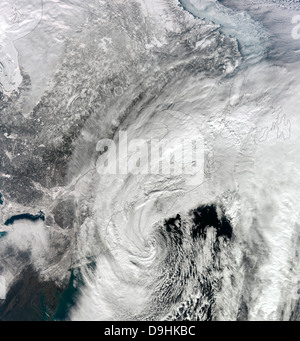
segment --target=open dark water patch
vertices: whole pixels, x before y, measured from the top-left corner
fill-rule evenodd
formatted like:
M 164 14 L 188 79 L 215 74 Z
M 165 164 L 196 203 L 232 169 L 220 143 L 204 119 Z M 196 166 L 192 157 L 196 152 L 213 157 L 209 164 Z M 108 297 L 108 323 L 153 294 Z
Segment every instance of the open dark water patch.
M 3 231 L 4 232 L 0 232 L 0 239 L 6 236 L 7 234 L 7 232 Z
M 232 236 L 232 227 L 229 221 L 222 210 L 218 213 L 216 205 L 203 205 L 192 211 L 194 224 L 192 227 L 192 236 L 194 240 L 202 236 L 206 239 L 206 234 L 207 228 L 211 227 L 215 228 L 217 233 L 217 237 L 221 236 L 226 237 L 230 239 Z
M 6 220 L 4 224 L 5 225 L 7 226 L 13 224 L 15 221 L 20 220 L 24 220 L 36 221 L 40 219 L 43 221 L 45 221 L 45 214 L 41 211 L 36 215 L 34 215 L 27 213 L 16 215 L 13 216 Z
M 70 320 L 70 313 L 73 307 L 75 307 L 77 301 L 80 293 L 80 289 L 83 285 L 83 281 L 81 273 L 78 269 L 74 270 L 72 268 L 70 279 L 67 287 L 62 293 L 59 297 L 59 303 L 56 310 L 51 319 L 53 321 L 63 321 Z
M 32 266 L 28 266 L 20 275 L 13 285 L 9 289 L 7 293 L 6 298 L 0 305 L 0 320 L 5 321 L 35 321 L 50 320 L 57 309 L 59 302 L 59 296 L 62 290 L 56 286 L 55 282 L 51 281 L 40 281 L 38 273 L 34 270 Z

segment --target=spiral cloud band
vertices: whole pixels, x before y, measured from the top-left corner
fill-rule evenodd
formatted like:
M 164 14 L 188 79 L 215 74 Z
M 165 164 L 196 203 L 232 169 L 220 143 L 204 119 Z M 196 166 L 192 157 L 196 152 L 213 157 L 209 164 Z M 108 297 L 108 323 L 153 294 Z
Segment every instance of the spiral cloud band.
M 0 233 L 0 320 L 54 320 L 149 321 L 295 320 L 299 319 L 299 249 L 300 175 L 299 142 L 300 120 L 297 112 L 300 105 L 298 17 L 300 6 L 297 1 L 267 1 L 167 0 L 67 0 L 63 2 L 18 0 L 1 4 L 0 38 L 1 128 L 0 209 L 2 218 Z

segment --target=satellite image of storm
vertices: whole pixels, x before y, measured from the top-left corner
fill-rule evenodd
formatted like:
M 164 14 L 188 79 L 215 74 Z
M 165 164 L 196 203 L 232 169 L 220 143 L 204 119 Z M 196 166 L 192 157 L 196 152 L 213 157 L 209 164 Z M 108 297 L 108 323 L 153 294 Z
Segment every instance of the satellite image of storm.
M 0 321 L 148 321 L 164 323 L 180 321 L 300 321 L 300 0 L 0 0 Z

